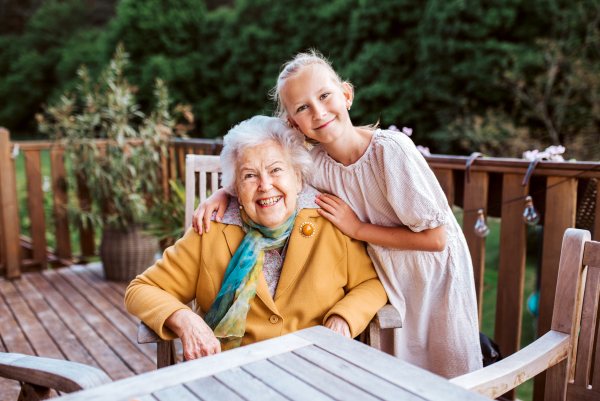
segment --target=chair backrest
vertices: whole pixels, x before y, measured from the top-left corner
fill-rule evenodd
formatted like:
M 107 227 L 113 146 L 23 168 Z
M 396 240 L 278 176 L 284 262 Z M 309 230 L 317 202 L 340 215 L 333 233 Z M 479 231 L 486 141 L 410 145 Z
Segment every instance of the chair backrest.
M 575 337 L 579 332 L 579 340 L 574 342 L 572 353 L 576 356 L 570 366 L 569 382 L 567 386 L 567 400 L 583 400 L 600 399 L 600 348 L 598 342 L 600 335 L 598 328 L 598 307 L 600 292 L 600 242 L 585 241 L 582 262 L 583 272 L 587 265 L 587 278 L 585 282 L 585 291 L 583 297 L 583 306 L 579 309 L 581 313 L 579 330 L 575 330 Z M 555 302 L 555 310 L 560 307 L 558 298 Z
M 198 195 L 201 203 L 207 198 L 207 191 L 210 190 L 213 194 L 219 187 L 219 173 L 221 173 L 220 157 L 208 155 L 196 155 L 188 154 L 186 157 L 186 166 L 185 189 L 186 193 L 185 208 L 185 230 L 191 226 L 193 213 L 195 208 L 196 181 L 195 177 L 197 172 L 199 176 Z M 207 186 L 210 182 L 210 188 Z

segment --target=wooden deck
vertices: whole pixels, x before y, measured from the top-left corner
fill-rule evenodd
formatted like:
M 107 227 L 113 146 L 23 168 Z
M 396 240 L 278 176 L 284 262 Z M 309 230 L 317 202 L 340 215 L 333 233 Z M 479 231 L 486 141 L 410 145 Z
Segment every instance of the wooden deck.
M 13 280 L 0 279 L 0 352 L 12 352 L 78 362 L 103 369 L 114 381 L 152 370 L 156 368 L 156 344 L 137 344 L 137 333 L 139 321 L 125 310 L 123 299 L 127 283 L 108 282 L 103 279 L 102 267 L 99 262 L 85 266 L 74 266 L 36 273 L 24 273 L 21 279 Z M 16 400 L 20 387 L 18 383 L 0 378 L 0 400 Z

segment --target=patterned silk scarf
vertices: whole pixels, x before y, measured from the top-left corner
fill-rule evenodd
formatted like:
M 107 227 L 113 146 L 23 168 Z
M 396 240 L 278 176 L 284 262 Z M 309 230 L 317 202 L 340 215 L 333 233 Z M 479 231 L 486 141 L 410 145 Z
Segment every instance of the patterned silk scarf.
M 283 245 L 291 233 L 297 214 L 297 209 L 284 224 L 277 228 L 271 229 L 257 225 L 242 210 L 242 216 L 244 223 L 242 228 L 246 232 L 246 236 L 235 253 L 226 270 L 222 286 L 217 297 L 205 315 L 204 319 L 221 343 L 222 350 L 226 350 L 239 347 L 245 332 L 246 318 L 252 301 L 256 294 L 258 279 L 263 270 L 264 251 L 278 248 Z

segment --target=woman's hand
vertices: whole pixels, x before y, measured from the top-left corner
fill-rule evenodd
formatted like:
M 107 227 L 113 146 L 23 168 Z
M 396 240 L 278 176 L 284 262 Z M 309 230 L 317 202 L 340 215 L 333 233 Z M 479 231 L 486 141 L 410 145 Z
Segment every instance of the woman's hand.
M 194 212 L 192 220 L 192 226 L 196 232 L 201 235 L 204 227 L 206 232 L 209 232 L 211 218 L 213 212 L 217 212 L 215 219 L 219 223 L 224 214 L 229 202 L 229 196 L 225 190 L 221 188 L 213 194 L 204 202 L 200 204 Z
M 180 309 L 172 314 L 165 322 L 165 326 L 172 330 L 178 335 L 182 342 L 185 359 L 188 361 L 219 353 L 221 352 L 220 343 L 214 335 L 212 331 L 200 316 L 187 309 Z
M 354 211 L 343 201 L 334 195 L 326 194 L 317 195 L 317 199 L 315 202 L 323 209 L 317 209 L 319 213 L 333 223 L 341 232 L 350 237 L 357 239 L 356 235 L 359 231 L 362 223 Z
M 332 330 L 349 338 L 352 338 L 349 326 L 347 322 L 340 316 L 335 314 L 330 316 L 327 320 L 324 326 Z

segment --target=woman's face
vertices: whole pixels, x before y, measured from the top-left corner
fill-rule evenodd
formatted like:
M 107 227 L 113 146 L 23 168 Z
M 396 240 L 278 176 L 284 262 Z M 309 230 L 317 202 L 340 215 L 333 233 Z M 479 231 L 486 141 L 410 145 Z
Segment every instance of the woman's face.
M 330 73 L 322 65 L 306 69 L 299 74 L 288 79 L 282 86 L 281 96 L 290 124 L 301 131 L 305 135 L 322 143 L 332 143 L 342 138 L 346 129 L 353 128 L 346 109 L 352 104 L 351 90 L 347 85 L 342 88 L 333 80 Z
M 262 145 L 246 149 L 241 155 L 238 164 L 236 183 L 236 188 L 239 203 L 243 206 L 249 218 L 259 225 L 269 228 L 275 228 L 281 226 L 294 212 L 296 205 L 297 195 L 301 188 L 301 180 L 289 162 L 289 159 L 279 144 L 270 141 Z

